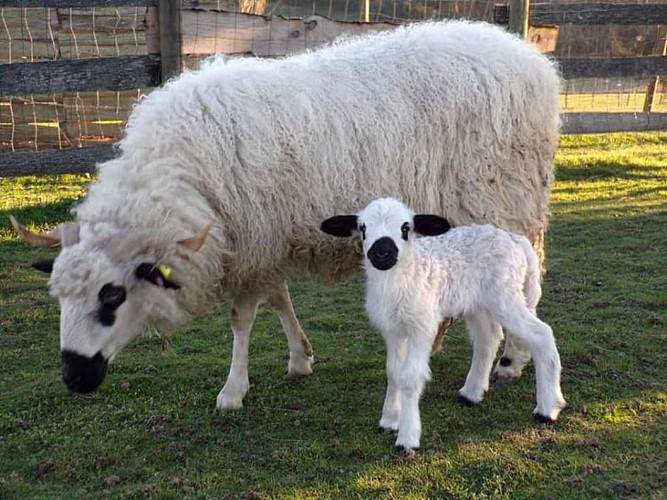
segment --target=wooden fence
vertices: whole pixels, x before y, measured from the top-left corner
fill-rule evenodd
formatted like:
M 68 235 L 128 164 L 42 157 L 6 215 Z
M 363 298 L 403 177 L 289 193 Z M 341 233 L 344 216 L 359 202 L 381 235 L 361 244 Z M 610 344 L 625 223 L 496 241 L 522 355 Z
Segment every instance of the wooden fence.
M 85 98 L 91 92 L 99 102 L 101 91 L 115 92 L 115 98 L 131 101 L 137 90 L 155 87 L 196 60 L 214 53 L 275 57 L 310 49 L 326 44 L 341 35 L 393 29 L 396 23 L 339 22 L 315 15 L 297 19 L 274 16 L 262 16 L 199 8 L 198 3 L 176 0 L 0 0 L 0 8 L 7 11 L 14 9 L 70 9 L 65 19 L 59 19 L 53 27 L 47 17 L 44 29 L 51 34 L 41 48 L 32 49 L 36 39 L 28 29 L 31 55 L 21 58 L 39 62 L 13 62 L 0 65 L 0 102 L 11 112 L 24 95 L 82 92 Z M 528 9 L 528 0 L 513 0 L 513 8 L 498 4 L 493 12 L 495 22 L 502 24 L 513 23 L 514 30 L 521 31 L 544 51 L 552 51 L 556 43 L 558 26 L 565 24 L 667 24 L 667 4 L 534 4 Z M 34 151 L 0 152 L 0 176 L 5 176 L 92 171 L 95 163 L 114 157 L 113 145 L 78 141 L 77 145 L 88 146 Z M 663 54 L 634 57 L 557 57 L 564 79 L 629 77 L 650 79 L 654 91 L 658 86 L 658 75 L 667 75 L 667 57 Z M 657 130 L 667 130 L 667 113 L 652 112 L 652 91 L 649 85 L 644 113 L 605 113 L 581 112 L 564 114 L 563 133 Z M 101 15 L 90 17 L 89 9 L 110 7 L 118 9 L 141 7 L 141 15 L 108 19 Z M 119 56 L 118 39 L 124 37 L 136 44 L 136 54 Z M 53 127 L 60 143 L 69 119 L 59 117 Z M 3 16 L 9 40 L 9 60 L 21 37 L 13 37 Z M 114 39 L 96 35 L 95 28 L 109 24 Z M 122 120 L 93 120 L 99 128 Z M 43 106 L 68 106 L 62 101 L 51 103 L 46 99 Z M 39 120 L 35 116 L 27 126 L 32 126 Z M 33 114 L 36 105 L 32 99 Z

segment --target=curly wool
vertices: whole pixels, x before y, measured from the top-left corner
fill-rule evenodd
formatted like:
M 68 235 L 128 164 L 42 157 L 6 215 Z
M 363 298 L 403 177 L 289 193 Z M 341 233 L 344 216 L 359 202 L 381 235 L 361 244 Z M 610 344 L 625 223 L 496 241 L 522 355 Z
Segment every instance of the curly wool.
M 75 213 L 81 224 L 107 222 L 120 229 L 168 229 L 180 237 L 191 236 L 209 222 L 214 226 L 203 250 L 181 264 L 182 306 L 192 314 L 206 312 L 224 289 L 236 295 L 287 273 L 290 268 L 300 268 L 322 278 L 337 278 L 360 268 L 358 244 L 329 238 L 318 231 L 320 221 L 331 214 L 349 212 L 380 196 L 396 196 L 420 211 L 441 214 L 457 225 L 484 221 L 528 236 L 540 252 L 549 215 L 548 204 L 559 125 L 559 77 L 552 63 L 535 49 L 497 27 L 481 23 L 455 22 L 429 22 L 350 40 L 316 51 L 278 60 L 217 58 L 197 71 L 188 72 L 141 100 L 131 115 L 119 158 L 100 165 L 99 179 Z

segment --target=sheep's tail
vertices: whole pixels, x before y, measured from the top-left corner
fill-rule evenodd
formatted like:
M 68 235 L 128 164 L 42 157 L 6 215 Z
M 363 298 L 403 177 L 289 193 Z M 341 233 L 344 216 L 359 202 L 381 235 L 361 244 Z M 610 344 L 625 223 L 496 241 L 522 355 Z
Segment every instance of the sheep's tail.
M 539 257 L 529 241 L 525 237 L 517 235 L 516 242 L 520 245 L 527 259 L 527 268 L 523 288 L 524 294 L 528 308 L 534 312 L 541 297 L 541 269 Z

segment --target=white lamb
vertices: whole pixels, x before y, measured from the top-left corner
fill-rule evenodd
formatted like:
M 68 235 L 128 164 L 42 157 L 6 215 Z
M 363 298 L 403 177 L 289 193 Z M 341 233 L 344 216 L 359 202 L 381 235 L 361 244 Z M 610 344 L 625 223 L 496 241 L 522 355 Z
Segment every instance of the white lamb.
M 340 215 L 325 220 L 320 229 L 333 236 L 348 237 L 360 231 L 363 240 L 364 264 L 367 279 L 366 310 L 373 325 L 380 330 L 386 342 L 388 385 L 380 425 L 385 431 L 399 431 L 395 447 L 406 450 L 419 448 L 421 429 L 419 400 L 426 382 L 430 379 L 429 356 L 438 325 L 444 318 L 463 316 L 473 344 L 473 355 L 470 371 L 458 395 L 466 403 L 479 404 L 488 388 L 492 364 L 505 328 L 509 339 L 526 348 L 532 354 L 536 369 L 537 403 L 534 413 L 539 422 L 554 422 L 565 405 L 560 386 L 561 363 L 551 328 L 536 316 L 535 309 L 541 295 L 539 259 L 526 237 L 507 232 L 490 225 L 471 225 L 450 229 L 448 221 L 436 215 L 417 215 L 401 202 L 389 197 L 373 201 L 357 215 Z M 433 237 L 415 238 L 415 233 Z

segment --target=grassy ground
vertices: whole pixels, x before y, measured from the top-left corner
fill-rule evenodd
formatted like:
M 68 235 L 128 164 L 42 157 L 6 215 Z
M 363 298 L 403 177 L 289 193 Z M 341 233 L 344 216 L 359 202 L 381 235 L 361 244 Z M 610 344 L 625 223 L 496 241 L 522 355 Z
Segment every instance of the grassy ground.
M 180 332 L 164 353 L 157 338 L 137 340 L 122 352 L 99 392 L 85 396 L 69 396 L 59 379 L 58 306 L 46 293 L 45 278 L 28 268 L 30 261 L 56 253 L 52 250 L 28 248 L 10 232 L 6 215 L 11 212 L 36 227 L 47 227 L 67 218 L 67 207 L 81 194 L 87 179 L 79 177 L 0 179 L 0 498 L 123 496 L 247 498 L 665 498 L 667 490 L 667 133 L 563 137 L 558 162 L 558 180 L 552 198 L 553 220 L 548 239 L 548 273 L 539 314 L 554 327 L 564 365 L 563 389 L 569 404 L 555 427 L 537 426 L 532 419 L 534 378 L 530 369 L 518 383 L 494 387 L 480 407 L 460 407 L 453 395 L 464 379 L 471 352 L 460 324 L 451 329 L 443 351 L 432 360 L 434 378 L 423 397 L 423 450 L 414 458 L 395 455 L 391 439 L 375 432 L 384 392 L 384 350 L 378 334 L 369 328 L 362 309 L 362 283 L 358 277 L 330 287 L 297 278 L 292 285 L 294 304 L 316 351 L 315 374 L 296 381 L 283 380 L 288 353 L 276 317 L 266 309 L 259 314 L 251 347 L 250 378 L 252 387 L 243 410 L 219 415 L 213 411 L 215 398 L 227 373 L 231 351 L 228 304 Z

